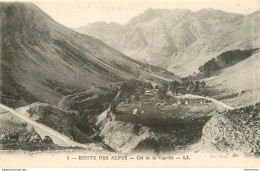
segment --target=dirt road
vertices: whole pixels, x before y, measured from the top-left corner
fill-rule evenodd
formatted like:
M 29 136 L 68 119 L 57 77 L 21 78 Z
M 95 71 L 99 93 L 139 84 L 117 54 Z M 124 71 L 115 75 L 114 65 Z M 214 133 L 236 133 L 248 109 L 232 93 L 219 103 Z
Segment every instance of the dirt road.
M 173 79 L 167 78 L 157 75 L 151 73 L 147 73 L 150 75 L 158 78 L 166 81 L 171 82 L 175 80 L 177 79 Z
M 35 129 L 37 133 L 37 130 L 43 131 L 52 138 L 54 143 L 61 146 L 82 147 L 83 148 L 90 148 L 90 145 L 81 144 L 69 139 L 70 138 L 58 132 L 47 126 L 32 120 L 17 112 L 11 108 L 6 106 L 2 104 L 0 104 L 0 108 L 5 110 L 11 113 L 21 119 L 27 123 L 31 124 Z M 56 142 L 58 143 L 55 143 Z
M 71 97 L 71 95 L 67 95 L 69 96 L 63 96 L 61 100 L 57 103 L 57 106 L 59 109 L 67 111 L 69 109 L 68 104 L 69 97 Z
M 209 100 L 218 104 L 225 108 L 229 109 L 230 110 L 234 110 L 234 108 L 225 104 L 225 103 L 219 101 L 212 98 L 195 95 L 187 94 L 182 97 L 191 98 L 201 98 Z

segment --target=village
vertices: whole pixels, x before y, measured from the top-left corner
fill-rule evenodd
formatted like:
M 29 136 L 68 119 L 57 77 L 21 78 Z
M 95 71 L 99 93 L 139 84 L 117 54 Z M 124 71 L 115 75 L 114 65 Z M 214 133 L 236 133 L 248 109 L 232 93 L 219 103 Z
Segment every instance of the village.
M 163 83 L 161 86 L 157 85 L 153 86 L 150 82 L 144 83 L 136 88 L 134 93 L 130 95 L 125 96 L 118 106 L 118 111 L 122 112 L 121 110 L 123 109 L 123 112 L 131 113 L 134 115 L 144 115 L 159 110 L 164 113 L 173 109 L 177 107 L 180 108 L 186 108 L 189 106 L 206 106 L 213 102 L 204 98 L 198 99 L 193 99 L 184 97 L 185 94 L 196 94 L 203 95 L 207 97 L 209 91 L 208 90 L 204 81 L 200 82 L 196 80 L 195 84 L 187 78 L 183 78 L 180 82 L 176 80 L 171 82 L 168 84 Z M 151 107 L 155 110 L 150 111 Z M 128 110 L 124 110 L 124 108 L 129 108 Z
M 149 127 L 151 131 L 155 138 L 159 151 L 167 151 L 170 149 L 180 149 L 188 145 L 198 141 L 201 136 L 202 132 L 202 128 L 205 124 L 218 110 L 215 104 L 208 100 L 201 98 L 196 99 L 186 98 L 184 94 L 174 94 L 168 87 L 163 99 L 160 93 L 162 87 L 155 86 L 158 88 L 144 88 L 143 93 L 144 94 L 134 93 L 131 95 L 126 97 L 123 101 L 120 102 L 116 109 L 115 118 L 116 121 L 121 121 Z M 140 92 L 140 89 L 136 89 L 136 92 Z

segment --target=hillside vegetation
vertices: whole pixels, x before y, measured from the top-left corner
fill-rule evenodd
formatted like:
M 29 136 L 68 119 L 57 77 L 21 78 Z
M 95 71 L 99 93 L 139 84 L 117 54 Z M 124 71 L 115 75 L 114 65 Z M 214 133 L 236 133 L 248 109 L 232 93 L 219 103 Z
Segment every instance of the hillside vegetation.
M 236 64 L 237 63 L 244 60 L 248 58 L 252 55 L 257 51 L 259 50 L 259 48 L 255 48 L 255 49 L 242 50 L 236 49 L 238 50 L 233 50 L 225 52 L 222 53 L 215 58 L 212 59 L 207 62 L 203 65 L 199 67 L 199 71 L 207 77 L 209 77 L 211 76 L 218 71 Z
M 4 104 L 14 107 L 18 107 L 38 101 L 56 105 L 66 92 L 71 94 L 85 91 L 93 86 L 118 81 L 123 81 L 129 79 L 138 77 L 144 65 L 134 60 L 115 50 L 99 40 L 89 36 L 83 35 L 61 25 L 55 21 L 32 3 L 18 3 L 0 2 L 1 30 L 1 44 L 2 49 L 1 62 L 1 99 Z
M 260 54 L 257 50 L 252 56 L 236 64 L 226 68 L 222 69 L 218 74 L 208 78 L 204 79 L 208 86 L 214 87 L 216 89 L 221 92 L 221 96 L 225 96 L 234 94 L 238 94 L 232 98 L 227 99 L 223 101 L 225 103 L 231 106 L 236 107 L 242 107 L 255 104 L 255 103 L 259 102 L 260 88 L 260 84 L 259 80 L 260 72 L 259 68 L 260 66 L 260 60 L 259 56 Z

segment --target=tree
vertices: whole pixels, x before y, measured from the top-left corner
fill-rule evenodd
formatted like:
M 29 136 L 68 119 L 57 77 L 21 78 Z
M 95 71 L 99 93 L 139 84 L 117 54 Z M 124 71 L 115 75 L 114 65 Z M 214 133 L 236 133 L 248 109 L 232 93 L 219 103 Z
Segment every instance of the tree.
M 116 103 L 113 101 L 112 101 L 109 106 L 110 110 L 112 113 L 116 113 L 116 112 L 117 108 L 116 110 L 117 106 Z
M 203 70 L 207 77 L 211 76 L 211 74 L 213 74 L 216 70 L 220 69 L 220 68 L 217 63 L 214 57 L 213 59 L 212 59 L 205 63 L 202 70 Z
M 164 83 L 161 88 L 160 88 L 158 92 L 160 100 L 161 98 L 162 100 L 166 98 L 166 94 L 168 89 L 168 85 Z
M 200 84 L 202 88 L 205 88 L 206 84 L 204 80 L 200 83 Z
M 157 86 L 156 84 L 155 89 L 159 89 L 160 88 L 158 84 Z
M 139 101 L 140 99 L 140 95 L 137 91 L 134 95 L 134 99 L 133 97 L 134 101 Z
M 148 89 L 153 89 L 153 87 L 151 83 L 152 82 L 147 82 L 149 83 L 144 83 L 144 87 Z
M 142 85 L 139 89 L 139 94 L 142 95 L 145 93 L 144 87 Z
M 204 65 L 199 67 L 199 70 L 202 74 L 204 71 Z
M 124 82 L 122 86 L 121 85 L 121 90 L 127 92 L 131 91 L 137 88 L 139 88 L 137 87 L 141 84 L 140 81 L 133 79 L 129 80 L 128 82 Z
M 200 84 L 200 82 L 198 81 L 196 81 L 194 87 L 194 91 L 197 92 L 198 92 Z
M 188 86 L 187 89 L 189 91 L 194 90 L 194 85 L 193 81 L 190 81 Z
M 173 92 L 171 93 L 175 93 L 178 94 L 179 86 L 180 86 L 180 82 L 179 82 L 175 80 L 171 82 L 170 85 L 170 90 Z

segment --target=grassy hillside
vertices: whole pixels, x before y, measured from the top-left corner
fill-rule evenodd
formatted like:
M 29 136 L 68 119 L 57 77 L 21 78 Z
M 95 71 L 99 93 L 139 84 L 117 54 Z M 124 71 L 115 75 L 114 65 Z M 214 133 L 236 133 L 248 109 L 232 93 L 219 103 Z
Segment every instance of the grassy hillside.
M 222 96 L 224 95 L 236 93 L 239 94 L 234 98 L 225 100 L 226 103 L 229 104 L 234 107 L 238 107 L 250 105 L 254 104 L 260 100 L 259 98 L 260 92 L 260 81 L 259 83 L 260 75 L 259 69 L 260 65 L 260 54 L 258 51 L 257 53 L 250 57 L 230 67 L 226 68 L 223 70 L 217 75 L 211 77 L 205 80 L 207 83 L 207 85 L 216 87 L 218 89 L 223 91 Z
M 26 103 L 31 103 L 37 101 L 45 102 L 56 105 L 63 95 L 60 90 L 72 93 L 86 90 L 93 86 L 138 77 L 143 65 L 108 46 L 99 40 L 89 36 L 80 34 L 59 24 L 33 4 L 29 3 L 5 3 L 1 2 L 0 5 L 1 12 L 2 30 L 1 34 L 2 38 L 1 44 L 2 48 L 1 63 L 1 88 L 3 96 L 5 102 L 7 98 L 16 101 L 20 100 Z M 20 106 L 19 104 L 9 106 Z
M 222 25 L 219 31 L 214 34 L 209 35 L 208 37 L 204 38 L 198 40 L 176 55 L 171 61 L 170 66 L 167 68 L 172 71 L 176 74 L 180 76 L 184 76 L 191 75 L 195 72 L 198 73 L 199 71 L 199 67 L 211 59 L 219 55 L 224 52 L 236 49 L 245 50 L 252 49 L 260 47 L 259 39 L 260 35 L 259 26 L 260 28 L 260 11 L 256 11 L 256 12 L 240 18 L 233 22 L 228 25 Z
M 209 77 L 219 72 L 225 68 L 232 66 L 248 58 L 252 55 L 256 53 L 259 49 L 260 48 L 255 48 L 253 49 L 242 50 L 238 49 L 232 50 L 225 52 L 222 53 L 215 58 L 212 59 L 207 62 L 203 65 L 199 67 L 199 69 L 200 73 L 197 75 L 202 75 L 206 77 Z M 200 77 L 198 76 L 194 75 L 196 76 L 194 77 Z

